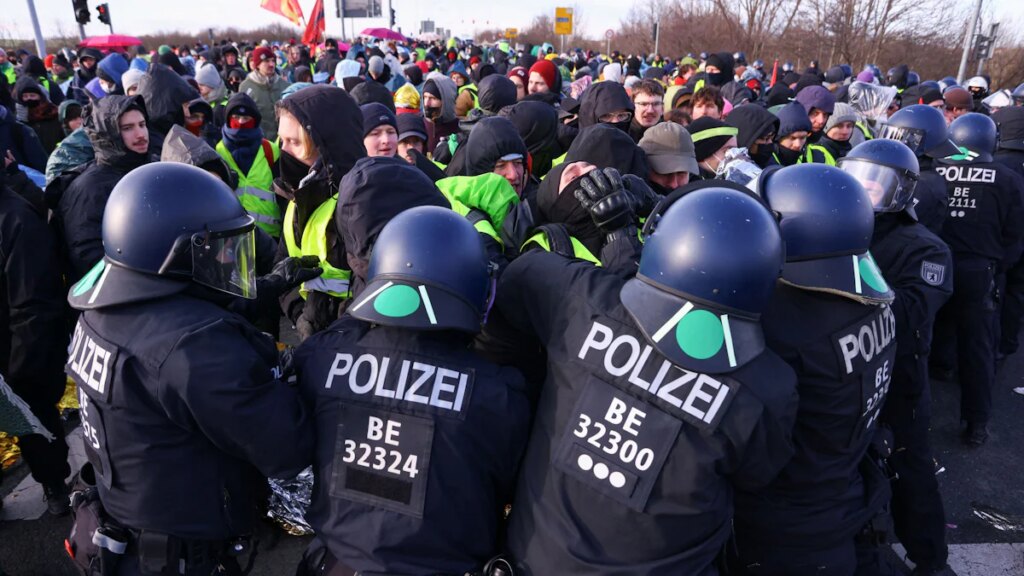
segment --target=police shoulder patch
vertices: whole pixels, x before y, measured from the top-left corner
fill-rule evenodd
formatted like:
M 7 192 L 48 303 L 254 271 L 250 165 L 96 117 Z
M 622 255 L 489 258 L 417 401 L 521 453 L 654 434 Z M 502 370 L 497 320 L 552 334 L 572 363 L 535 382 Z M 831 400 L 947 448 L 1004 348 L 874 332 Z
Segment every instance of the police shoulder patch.
M 938 286 L 942 285 L 945 275 L 946 265 L 926 261 L 922 261 L 921 272 L 922 279 L 928 284 L 934 286 Z

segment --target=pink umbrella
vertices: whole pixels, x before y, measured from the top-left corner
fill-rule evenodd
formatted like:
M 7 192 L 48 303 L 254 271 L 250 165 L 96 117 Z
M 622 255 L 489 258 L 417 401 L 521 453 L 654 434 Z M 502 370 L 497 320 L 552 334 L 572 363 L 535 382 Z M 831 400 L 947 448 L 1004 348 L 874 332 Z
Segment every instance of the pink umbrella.
M 80 43 L 78 47 L 91 47 L 101 49 L 124 48 L 130 46 L 135 46 L 142 45 L 142 41 L 135 37 L 124 35 L 118 35 L 113 35 L 95 36 L 87 38 Z
M 401 34 L 393 31 L 387 28 L 368 28 L 363 30 L 360 34 L 366 36 L 387 40 L 391 40 L 403 42 L 407 41 L 407 38 Z

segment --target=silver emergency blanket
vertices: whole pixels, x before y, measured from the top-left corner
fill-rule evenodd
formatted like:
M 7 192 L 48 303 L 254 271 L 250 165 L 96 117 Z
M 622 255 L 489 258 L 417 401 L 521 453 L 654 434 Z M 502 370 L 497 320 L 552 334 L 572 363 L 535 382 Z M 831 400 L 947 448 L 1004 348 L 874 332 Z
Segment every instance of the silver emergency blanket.
M 722 179 L 744 186 L 758 194 L 758 180 L 762 170 L 759 166 L 754 163 L 749 156 L 747 148 L 737 147 L 729 150 L 725 153 L 723 162 L 718 171 Z
M 1002 89 L 991 94 L 982 100 L 982 103 L 990 113 L 1002 108 L 1014 105 L 1011 92 L 1007 89 Z
M 853 82 L 848 89 L 848 97 L 849 103 L 870 126 L 875 127 L 885 122 L 888 117 L 888 109 L 897 94 L 897 88 L 871 84 L 863 82 Z
M 276 522 L 288 533 L 295 536 L 311 535 L 315 532 L 305 519 L 306 512 L 310 504 L 313 487 L 313 474 L 312 467 L 308 467 L 293 479 L 285 481 L 270 479 L 269 484 L 271 492 L 268 509 L 267 516 Z
M 50 441 L 54 440 L 55 436 L 46 429 L 32 412 L 28 405 L 12 390 L 0 374 L 0 430 L 12 436 L 21 436 L 35 434 L 40 434 Z

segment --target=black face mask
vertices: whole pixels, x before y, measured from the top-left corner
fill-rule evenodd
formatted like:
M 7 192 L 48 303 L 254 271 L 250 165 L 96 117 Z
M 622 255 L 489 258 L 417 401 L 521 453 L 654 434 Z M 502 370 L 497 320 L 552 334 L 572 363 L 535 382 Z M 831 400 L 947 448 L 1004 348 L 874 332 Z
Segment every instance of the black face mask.
M 776 151 L 781 165 L 786 166 L 790 166 L 796 164 L 799 160 L 803 152 L 802 150 L 794 151 L 779 145 L 776 145 Z
M 722 72 L 717 73 L 705 73 L 707 82 L 712 85 L 720 87 L 732 80 L 732 75 Z
M 748 152 L 753 162 L 763 168 L 769 164 L 772 158 L 772 147 L 764 144 L 759 144 L 757 147 L 757 152 L 751 152 L 748 148 Z
M 629 134 L 629 131 L 632 119 L 621 122 L 613 123 L 607 122 L 605 123 L 618 129 L 628 134 Z
M 436 122 L 441 116 L 441 107 L 425 107 L 424 110 L 426 118 Z
M 39 100 L 31 100 L 27 101 L 23 101 L 22 103 L 25 107 L 30 108 L 30 109 L 35 108 L 41 104 L 42 102 Z
M 293 191 L 298 189 L 300 183 L 309 173 L 310 167 L 284 150 L 281 150 L 279 161 L 280 173 L 280 178 Z

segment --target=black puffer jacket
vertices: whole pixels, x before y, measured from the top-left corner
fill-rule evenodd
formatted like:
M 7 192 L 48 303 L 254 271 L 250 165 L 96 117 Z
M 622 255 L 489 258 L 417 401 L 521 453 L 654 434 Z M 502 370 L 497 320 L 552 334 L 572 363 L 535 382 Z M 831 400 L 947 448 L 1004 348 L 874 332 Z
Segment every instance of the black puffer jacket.
M 85 120 L 84 128 L 93 146 L 96 157 L 94 162 L 68 184 L 60 197 L 55 214 L 70 267 L 70 280 L 75 283 L 104 256 L 101 231 L 103 214 L 108 197 L 119 180 L 131 170 L 150 161 L 150 155 L 132 152 L 125 145 L 120 134 L 119 119 L 125 112 L 135 109 L 146 115 L 146 108 L 141 96 L 107 96 L 96 103 L 92 108 L 92 113 Z
M 162 142 L 173 125 L 185 125 L 185 118 L 183 105 L 200 97 L 198 91 L 191 87 L 182 77 L 166 66 L 155 63 L 139 82 L 137 94 L 143 98 L 148 112 L 148 125 L 150 129 L 151 152 L 159 155 Z M 157 148 L 152 147 L 156 144 Z

